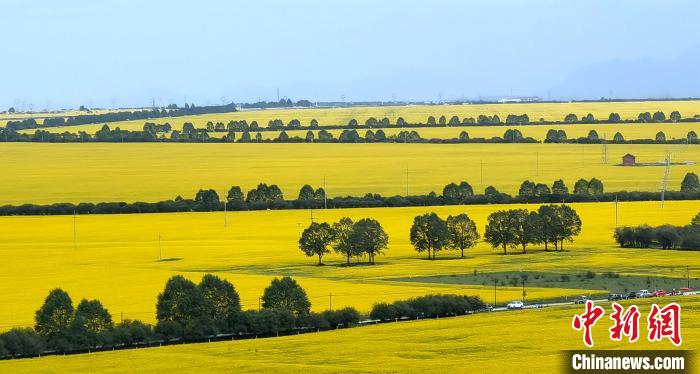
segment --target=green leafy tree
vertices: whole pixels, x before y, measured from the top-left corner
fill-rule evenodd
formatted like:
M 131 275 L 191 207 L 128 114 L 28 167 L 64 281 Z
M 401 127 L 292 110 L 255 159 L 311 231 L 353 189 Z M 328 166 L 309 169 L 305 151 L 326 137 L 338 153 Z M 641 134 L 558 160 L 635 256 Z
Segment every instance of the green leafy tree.
M 310 185 L 306 184 L 300 189 L 298 200 L 303 201 L 307 201 L 315 199 L 315 191 Z
M 310 143 L 312 143 L 314 140 L 314 135 L 313 131 L 309 130 L 308 130 L 305 137 L 305 142 Z
M 191 281 L 180 275 L 175 275 L 169 279 L 166 283 L 165 289 L 158 295 L 156 309 L 156 317 L 159 322 L 166 321 L 176 322 L 182 326 L 195 319 L 205 316 L 207 312 L 203 295 L 200 288 Z
M 434 259 L 436 252 L 448 246 L 450 237 L 446 222 L 439 217 L 436 213 L 428 213 L 414 218 L 413 224 L 410 230 L 410 241 L 418 253 L 427 252 L 429 259 Z
M 540 243 L 544 243 L 546 252 L 549 250 L 548 245 L 549 243 L 556 244 L 556 233 L 559 227 L 557 211 L 555 205 L 543 205 L 538 208 L 537 214 L 538 218 L 539 228 L 535 234 L 539 235 L 538 242 Z
M 475 246 L 480 237 L 475 222 L 466 214 L 460 214 L 456 216 L 447 216 L 446 223 L 449 236 L 448 244 L 449 248 L 461 251 L 461 257 L 464 258 L 464 250 Z
M 599 136 L 596 130 L 590 130 L 588 134 L 587 139 L 590 141 L 597 141 L 599 140 Z
M 229 190 L 227 194 L 227 201 L 230 203 L 239 204 L 244 202 L 244 196 L 242 191 L 240 187 L 238 186 L 232 186 Z
M 620 132 L 616 132 L 613 139 L 613 142 L 618 143 L 623 143 L 625 140 L 623 136 Z
M 666 117 L 664 113 L 660 111 L 658 111 L 653 114 L 652 119 L 655 122 L 664 122 L 666 119 Z
M 613 123 L 617 123 L 621 121 L 621 118 L 619 114 L 617 113 L 610 113 L 608 120 L 609 122 Z
M 535 196 L 535 192 L 536 184 L 531 181 L 527 180 L 523 182 L 522 183 L 519 189 L 519 195 L 522 196 Z
M 322 258 L 326 253 L 330 253 L 329 247 L 331 244 L 334 238 L 332 230 L 328 223 L 320 223 L 312 222 L 309 227 L 304 230 L 299 240 L 299 247 L 308 257 L 317 256 L 318 258 L 318 265 L 322 265 Z
M 370 218 L 364 218 L 354 223 L 352 231 L 348 240 L 353 244 L 355 253 L 367 253 L 370 263 L 374 264 L 376 255 L 381 254 L 388 246 L 389 237 L 383 229 L 378 221 Z
M 211 274 L 206 274 L 202 279 L 198 286 L 201 291 L 204 300 L 204 304 L 208 315 L 221 330 L 227 329 L 227 323 L 235 315 L 241 312 L 240 297 L 232 283 Z
M 262 307 L 268 309 L 276 309 L 288 311 L 296 317 L 308 315 L 310 311 L 311 304 L 305 291 L 295 280 L 290 277 L 286 276 L 281 278 L 276 278 L 272 280 L 270 285 L 265 289 L 262 298 Z
M 688 144 L 697 144 L 698 142 L 698 137 L 696 132 L 691 130 L 691 131 L 688 132 L 686 137 L 687 139 Z
M 113 329 L 113 322 L 110 314 L 98 300 L 89 300 L 83 299 L 78 305 L 75 311 L 75 316 L 73 322 L 74 326 L 78 326 L 85 331 L 95 334 L 102 333 Z
M 665 132 L 659 131 L 655 136 L 655 141 L 658 143 L 665 143 L 666 141 L 666 137 L 664 133 Z
M 564 250 L 564 241 L 572 242 L 574 237 L 580 233 L 582 226 L 582 222 L 576 211 L 568 205 L 560 205 L 556 207 L 557 217 L 559 221 L 555 234 L 555 237 L 559 243 L 558 250 Z
M 515 235 L 509 213 L 502 210 L 491 213 L 488 218 L 488 222 L 485 229 L 484 236 L 485 241 L 490 244 L 494 248 L 502 247 L 504 254 L 507 254 L 507 247 L 512 246 L 515 241 Z
M 35 331 L 42 336 L 50 338 L 65 334 L 68 330 L 72 322 L 73 318 L 74 309 L 71 298 L 66 292 L 58 288 L 49 292 L 49 293 L 40 309 L 35 313 Z
M 567 195 L 569 192 L 568 187 L 567 187 L 562 179 L 561 179 L 554 181 L 552 188 L 552 194 L 557 195 Z
M 551 191 L 547 185 L 542 183 L 537 183 L 534 190 L 534 195 L 538 197 L 543 197 L 551 195 Z
M 427 124 L 430 125 L 435 125 L 436 123 L 435 117 L 431 116 L 429 116 L 427 120 Z
M 603 182 L 596 178 L 592 178 L 588 183 L 588 194 L 595 195 L 599 195 L 603 194 L 604 190 Z
M 574 194 L 579 195 L 585 195 L 589 194 L 589 182 L 584 179 L 580 179 L 575 183 L 574 188 Z
M 564 119 L 564 122 L 569 123 L 573 123 L 578 122 L 578 117 L 575 115 L 577 114 L 569 113 L 571 114 L 567 114 Z
M 670 120 L 673 122 L 677 122 L 681 120 L 681 116 L 680 112 L 676 111 L 673 111 L 670 115 Z
M 198 206 L 197 210 L 204 211 L 214 211 L 219 209 L 221 205 L 218 195 L 216 191 L 212 189 L 204 190 L 200 189 L 197 193 L 195 197 L 195 202 Z
M 696 173 L 688 172 L 684 177 L 683 181 L 681 183 L 681 192 L 693 193 L 700 192 L 700 181 Z
M 358 256 L 362 254 L 362 252 L 356 252 L 357 248 L 350 240 L 354 224 L 350 218 L 346 217 L 342 217 L 340 220 L 332 225 L 333 240 L 332 243 L 333 250 L 337 253 L 343 254 L 347 259 L 348 265 L 352 256 Z

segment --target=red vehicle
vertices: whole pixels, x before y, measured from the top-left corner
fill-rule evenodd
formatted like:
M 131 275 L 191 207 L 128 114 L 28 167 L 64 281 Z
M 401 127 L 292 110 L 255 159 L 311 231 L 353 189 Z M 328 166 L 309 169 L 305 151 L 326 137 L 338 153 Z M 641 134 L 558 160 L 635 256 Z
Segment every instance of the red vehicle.
M 668 296 L 672 294 L 661 289 L 655 291 L 654 294 L 655 297 L 659 297 Z

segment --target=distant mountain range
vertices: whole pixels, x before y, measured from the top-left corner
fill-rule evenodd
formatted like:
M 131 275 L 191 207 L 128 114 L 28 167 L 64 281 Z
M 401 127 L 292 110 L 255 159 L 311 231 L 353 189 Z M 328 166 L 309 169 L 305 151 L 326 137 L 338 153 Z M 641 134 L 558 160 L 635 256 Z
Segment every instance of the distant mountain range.
M 561 99 L 596 99 L 601 97 L 612 98 L 656 98 L 679 97 L 700 97 L 700 47 L 684 52 L 676 58 L 667 60 L 647 58 L 632 60 L 611 60 L 587 66 L 574 72 L 561 83 L 541 96 Z

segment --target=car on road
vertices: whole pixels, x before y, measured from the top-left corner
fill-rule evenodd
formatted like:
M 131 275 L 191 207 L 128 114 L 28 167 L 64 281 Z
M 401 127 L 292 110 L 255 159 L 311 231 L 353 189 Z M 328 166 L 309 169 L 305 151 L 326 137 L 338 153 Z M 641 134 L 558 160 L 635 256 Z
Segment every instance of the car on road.
M 610 301 L 614 301 L 621 300 L 623 299 L 623 295 L 614 293 L 609 293 L 607 297 L 607 300 Z
M 660 289 L 655 291 L 654 294 L 655 297 L 661 297 L 670 295 L 670 292 L 666 292 L 665 290 Z
M 507 304 L 507 308 L 508 310 L 512 310 L 523 309 L 524 307 L 524 303 L 521 301 L 515 300 L 517 301 L 512 301 Z
M 574 301 L 574 304 L 585 304 L 586 302 L 586 301 L 590 300 L 588 296 L 582 295 Z
M 633 291 L 631 291 L 623 295 L 623 299 L 636 299 L 637 297 L 637 292 Z
M 648 290 L 644 289 L 637 291 L 637 298 L 647 298 L 655 296 Z

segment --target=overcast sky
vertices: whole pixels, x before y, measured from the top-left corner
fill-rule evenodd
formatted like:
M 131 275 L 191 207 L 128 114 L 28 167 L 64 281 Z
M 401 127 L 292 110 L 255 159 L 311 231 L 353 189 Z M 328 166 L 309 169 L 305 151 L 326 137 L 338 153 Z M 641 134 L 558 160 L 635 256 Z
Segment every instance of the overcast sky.
M 193 102 L 203 105 L 233 100 L 237 102 L 276 99 L 276 91 L 295 100 L 302 98 L 314 100 L 356 100 L 430 100 L 511 95 L 544 95 L 580 68 L 612 60 L 673 59 L 700 45 L 700 0 L 646 1 L 642 0 L 508 1 L 408 1 L 320 0 L 272 1 L 260 0 L 240 2 L 206 0 L 190 1 L 84 0 L 3 0 L 0 32 L 0 108 L 32 104 L 34 109 L 72 107 L 83 104 L 102 107 L 145 106 L 154 98 L 158 104 Z

